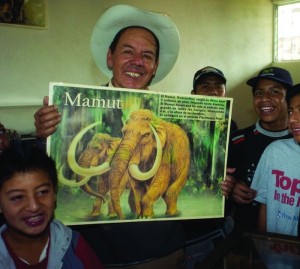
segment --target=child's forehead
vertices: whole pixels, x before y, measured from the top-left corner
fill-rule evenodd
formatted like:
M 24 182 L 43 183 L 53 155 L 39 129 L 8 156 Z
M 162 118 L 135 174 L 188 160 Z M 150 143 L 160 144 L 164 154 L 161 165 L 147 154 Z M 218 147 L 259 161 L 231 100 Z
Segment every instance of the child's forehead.
M 27 171 L 21 172 L 16 172 L 9 178 L 3 182 L 2 188 L 20 188 L 18 189 L 25 188 L 38 188 L 39 186 L 46 185 L 52 186 L 53 184 L 48 174 L 41 170 L 31 170 Z

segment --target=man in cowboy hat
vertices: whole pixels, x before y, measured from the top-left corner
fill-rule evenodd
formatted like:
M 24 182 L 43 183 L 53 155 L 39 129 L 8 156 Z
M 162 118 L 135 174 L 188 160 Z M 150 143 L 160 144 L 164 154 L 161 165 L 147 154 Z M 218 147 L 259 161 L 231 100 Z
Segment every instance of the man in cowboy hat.
M 136 89 L 148 89 L 148 86 L 160 81 L 169 73 L 176 61 L 179 50 L 179 36 L 176 26 L 167 16 L 134 8 L 126 5 L 117 5 L 108 9 L 101 17 L 94 28 L 91 39 L 91 47 L 94 60 L 101 71 L 112 80 L 106 86 Z M 181 268 L 185 256 L 182 248 L 184 243 L 184 233 L 180 222 L 172 221 L 156 221 L 154 222 L 139 222 L 114 224 L 86 225 L 78 228 L 99 255 L 102 262 L 109 266 L 117 265 L 123 268 L 157 268 L 172 269 Z M 44 106 L 35 113 L 35 122 L 37 138 L 46 138 L 54 132 L 60 121 L 60 116 L 55 106 L 48 106 L 47 96 L 44 100 Z M 123 267 L 124 263 L 129 267 Z M 131 264 L 141 264 L 134 266 Z
M 179 51 L 179 35 L 176 25 L 165 15 L 138 9 L 127 5 L 118 5 L 110 8 L 102 15 L 94 28 L 91 38 L 91 48 L 95 62 L 99 68 L 105 75 L 111 79 L 107 86 L 135 89 L 147 89 L 149 85 L 157 83 L 166 77 L 176 62 Z M 57 124 L 60 122 L 60 115 L 55 106 L 48 106 L 48 97 L 44 97 L 44 106 L 37 111 L 34 116 L 35 120 L 36 132 L 37 137 L 41 138 L 45 138 L 52 134 L 56 129 Z

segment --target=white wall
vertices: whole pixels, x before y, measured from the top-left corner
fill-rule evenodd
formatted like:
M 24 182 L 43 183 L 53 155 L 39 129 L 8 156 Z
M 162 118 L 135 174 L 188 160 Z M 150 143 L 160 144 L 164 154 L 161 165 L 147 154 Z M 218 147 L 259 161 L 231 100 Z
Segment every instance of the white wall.
M 228 80 L 227 88 L 228 96 L 234 97 L 233 117 L 242 128 L 256 120 L 256 116 L 253 112 L 251 90 L 245 83 L 247 79 L 254 75 L 262 68 L 272 64 L 272 34 L 273 8 L 270 0 L 228 0 L 224 1 L 214 0 L 162 0 L 144 1 L 132 0 L 124 1 L 102 0 L 48 0 L 48 29 L 41 30 L 0 25 L 0 34 L 1 38 L 0 47 L 0 77 L 1 81 L 0 96 L 0 121 L 8 128 L 15 129 L 21 133 L 30 133 L 34 131 L 33 114 L 41 104 L 43 96 L 48 95 L 48 86 L 50 81 L 95 85 L 101 84 L 109 80 L 99 72 L 93 61 L 90 50 L 90 35 L 94 25 L 105 9 L 115 4 L 129 4 L 142 8 L 169 14 L 177 25 L 181 36 L 181 48 L 177 63 L 165 80 L 152 87 L 153 90 L 173 92 L 190 93 L 194 73 L 199 69 L 207 65 L 212 65 L 223 70 Z M 298 83 L 300 78 L 293 63 L 287 66 L 295 79 L 298 74 Z

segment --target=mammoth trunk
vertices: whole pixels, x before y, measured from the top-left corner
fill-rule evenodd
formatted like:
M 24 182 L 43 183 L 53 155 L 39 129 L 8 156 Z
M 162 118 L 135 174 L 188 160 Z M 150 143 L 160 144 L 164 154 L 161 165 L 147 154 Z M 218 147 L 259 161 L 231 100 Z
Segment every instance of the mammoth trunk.
M 111 199 L 114 208 L 117 214 L 119 219 L 120 219 L 124 218 L 122 214 L 122 211 L 120 203 L 120 199 L 121 193 L 124 190 L 121 190 L 120 185 L 121 181 L 124 180 L 128 181 L 128 178 L 124 178 L 124 177 L 128 177 L 128 164 L 134 150 L 134 145 L 127 143 L 123 141 L 119 146 L 115 154 L 111 163 L 111 167 L 109 179 Z

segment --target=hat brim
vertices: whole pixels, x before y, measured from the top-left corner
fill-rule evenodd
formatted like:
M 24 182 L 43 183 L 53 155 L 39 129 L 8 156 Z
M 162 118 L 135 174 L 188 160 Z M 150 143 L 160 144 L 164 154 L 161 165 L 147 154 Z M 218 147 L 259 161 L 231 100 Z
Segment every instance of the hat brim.
M 256 87 L 257 84 L 260 79 L 265 79 L 274 81 L 278 82 L 283 85 L 286 89 L 288 89 L 292 87 L 292 85 L 288 84 L 282 80 L 267 76 L 258 76 L 260 77 L 255 77 L 248 80 L 247 83 L 247 84 L 253 88 Z
M 160 45 L 159 62 L 155 77 L 151 81 L 152 85 L 160 81 L 167 76 L 173 67 L 178 57 L 180 40 L 178 31 L 176 25 L 172 22 L 168 16 L 158 13 L 150 12 L 126 5 L 117 5 L 108 9 L 100 18 L 94 28 L 91 38 L 91 49 L 95 62 L 98 67 L 107 77 L 112 78 L 112 70 L 107 65 L 107 53 L 110 45 L 116 34 L 123 28 L 131 26 L 138 26 L 146 28 L 153 32 L 159 41 Z

